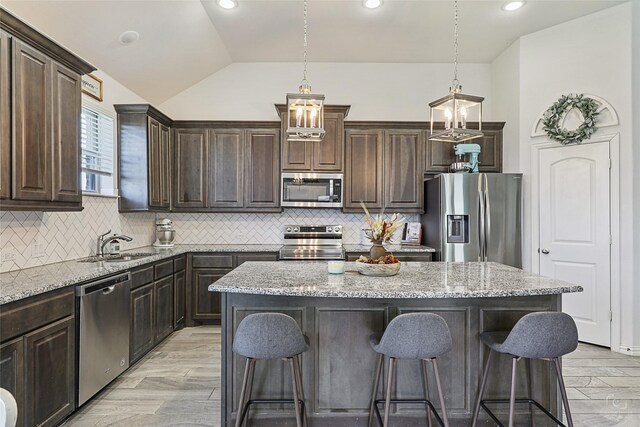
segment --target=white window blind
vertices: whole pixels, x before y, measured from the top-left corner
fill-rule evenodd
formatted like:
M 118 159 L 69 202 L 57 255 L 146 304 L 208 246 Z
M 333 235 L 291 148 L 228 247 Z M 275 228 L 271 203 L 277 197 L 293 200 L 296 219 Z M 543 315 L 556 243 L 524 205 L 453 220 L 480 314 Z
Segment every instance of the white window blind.
M 82 155 L 81 168 L 86 172 L 110 177 L 113 173 L 113 150 L 114 130 L 112 118 L 83 106 L 82 108 L 81 127 L 81 135 Z

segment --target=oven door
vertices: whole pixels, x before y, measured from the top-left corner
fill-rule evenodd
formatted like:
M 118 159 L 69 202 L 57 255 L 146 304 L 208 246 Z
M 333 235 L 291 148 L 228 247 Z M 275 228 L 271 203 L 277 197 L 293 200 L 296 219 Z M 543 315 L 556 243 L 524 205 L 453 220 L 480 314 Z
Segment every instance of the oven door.
M 342 188 L 343 174 L 282 173 L 282 195 L 281 206 L 286 207 L 293 207 L 336 208 L 341 208 L 343 204 Z

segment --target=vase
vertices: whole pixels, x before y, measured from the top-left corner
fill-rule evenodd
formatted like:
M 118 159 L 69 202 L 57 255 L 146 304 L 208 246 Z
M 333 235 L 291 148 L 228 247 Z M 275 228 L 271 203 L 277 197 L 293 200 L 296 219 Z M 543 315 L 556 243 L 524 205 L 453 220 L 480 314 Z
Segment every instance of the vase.
M 374 241 L 372 246 L 370 250 L 370 258 L 375 259 L 377 259 L 383 257 L 387 254 L 387 252 L 383 245 L 381 241 Z

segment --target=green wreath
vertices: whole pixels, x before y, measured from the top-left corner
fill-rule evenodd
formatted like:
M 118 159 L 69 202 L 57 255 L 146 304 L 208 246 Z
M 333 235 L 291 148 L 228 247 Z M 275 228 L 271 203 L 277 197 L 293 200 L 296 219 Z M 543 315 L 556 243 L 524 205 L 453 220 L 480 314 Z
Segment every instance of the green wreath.
M 597 111 L 598 105 L 593 99 L 586 97 L 582 94 L 571 94 L 562 96 L 543 114 L 543 129 L 549 138 L 565 145 L 573 143 L 579 143 L 588 138 L 597 130 L 595 123 L 599 112 Z M 573 108 L 577 108 L 582 114 L 584 121 L 577 129 L 571 131 L 560 127 L 559 124 L 564 115 Z

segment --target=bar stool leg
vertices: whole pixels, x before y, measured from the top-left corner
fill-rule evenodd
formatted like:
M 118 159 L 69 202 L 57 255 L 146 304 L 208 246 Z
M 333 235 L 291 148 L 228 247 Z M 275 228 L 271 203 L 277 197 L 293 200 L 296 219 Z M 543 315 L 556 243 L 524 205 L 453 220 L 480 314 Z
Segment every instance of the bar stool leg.
M 427 365 L 427 361 L 423 359 L 421 361 L 423 377 L 423 384 L 425 399 L 426 400 L 430 401 L 430 397 L 428 381 L 427 369 L 428 369 Z M 428 427 L 432 427 L 432 417 L 431 408 L 428 404 L 426 409 L 427 413 L 427 417 Z
M 255 368 L 257 360 L 255 359 L 249 359 L 250 365 L 249 373 L 248 377 L 247 382 L 246 394 L 244 399 L 245 403 L 246 411 L 244 411 L 242 416 L 243 420 L 243 427 L 247 425 L 248 421 L 248 412 L 249 408 L 248 405 L 251 399 L 253 383 Z
M 515 423 L 514 417 L 515 413 L 515 402 L 516 382 L 516 378 L 517 364 L 518 358 L 513 356 L 512 363 L 512 370 L 511 387 L 510 396 L 509 419 L 509 427 L 514 427 Z
M 380 379 L 383 365 L 383 361 L 384 355 L 382 354 L 378 354 L 377 362 L 375 372 L 375 377 L 371 399 L 369 415 L 368 422 L 368 427 L 373 427 L 373 421 L 375 414 L 375 403 L 377 396 Z
M 527 373 L 528 395 L 529 399 L 532 400 L 534 399 L 533 394 L 533 382 L 531 366 L 531 359 L 525 358 L 525 362 Z M 534 409 L 534 405 L 531 403 L 529 403 L 530 419 L 530 426 L 535 427 L 535 422 L 534 415 L 535 417 Z
M 557 377 L 566 414 L 568 426 L 573 427 L 573 422 L 570 410 L 564 382 L 561 370 L 560 362 L 558 358 L 553 359 L 557 375 Z
M 449 427 L 448 415 L 447 414 L 444 397 L 440 378 L 439 371 L 436 358 L 431 359 L 433 364 L 437 387 L 441 406 L 442 416 L 444 427 Z
M 296 420 L 296 427 L 302 427 L 301 411 L 299 403 L 299 394 L 296 377 L 296 372 L 294 358 L 290 357 L 292 358 L 287 358 L 290 366 L 291 377 L 293 390 L 294 405 Z
M 395 374 L 397 360 L 391 356 L 389 359 L 389 364 L 388 381 L 387 385 L 385 407 L 384 420 L 383 427 L 388 427 L 389 423 L 391 393 L 391 391 Z
M 296 376 L 298 384 L 300 399 L 302 402 L 301 406 L 302 414 L 303 427 L 307 427 L 307 422 L 306 405 L 303 384 L 301 366 L 301 355 L 299 355 L 293 358 L 296 366 Z
M 235 427 L 241 427 L 243 421 L 244 407 L 246 403 L 246 396 L 247 386 L 250 369 L 251 363 L 251 359 L 247 359 L 245 367 L 245 372 L 243 377 L 243 381 L 240 395 L 240 399 L 237 411 Z
M 485 366 L 478 395 L 477 397 L 472 424 L 471 426 L 475 427 L 479 416 L 480 406 L 485 388 L 492 359 L 493 354 L 493 350 L 489 348 L 489 352 Z

